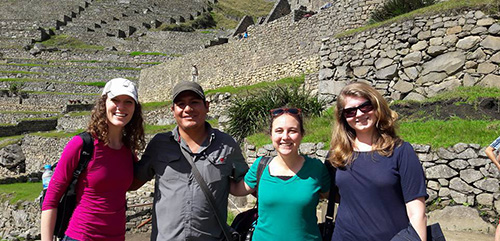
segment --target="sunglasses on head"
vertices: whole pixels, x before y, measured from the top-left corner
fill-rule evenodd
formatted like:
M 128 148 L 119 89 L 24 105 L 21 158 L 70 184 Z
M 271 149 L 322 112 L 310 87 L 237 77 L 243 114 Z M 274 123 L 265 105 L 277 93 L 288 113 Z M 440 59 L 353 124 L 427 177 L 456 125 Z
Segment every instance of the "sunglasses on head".
M 297 115 L 301 114 L 301 109 L 295 108 L 278 108 L 270 110 L 271 116 L 275 117 L 281 115 L 285 113 L 288 113 L 293 115 Z
M 347 108 L 343 109 L 343 114 L 345 118 L 348 118 L 355 117 L 358 109 L 363 113 L 366 113 L 373 110 L 374 108 L 374 107 L 370 101 L 367 101 L 356 107 Z

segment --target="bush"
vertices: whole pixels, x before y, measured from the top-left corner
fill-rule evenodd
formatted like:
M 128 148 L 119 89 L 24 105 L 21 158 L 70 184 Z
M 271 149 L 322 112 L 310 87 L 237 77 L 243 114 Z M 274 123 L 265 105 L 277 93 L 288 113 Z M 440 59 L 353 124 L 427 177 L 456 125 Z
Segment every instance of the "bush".
M 389 0 L 381 7 L 372 12 L 371 16 L 370 23 L 381 22 L 388 19 L 410 12 L 414 10 L 428 6 L 434 4 L 436 0 Z
M 210 13 L 206 12 L 201 15 L 194 20 L 191 26 L 196 29 L 204 29 L 216 27 L 216 23 L 214 19 Z
M 230 121 L 226 131 L 239 141 L 242 141 L 245 137 L 264 130 L 269 119 L 269 110 L 285 106 L 296 107 L 302 109 L 304 116 L 319 116 L 324 109 L 324 102 L 318 100 L 317 95 L 311 95 L 310 91 L 295 85 L 288 87 L 272 87 L 266 90 L 255 93 L 251 93 L 242 98 L 236 97 L 229 108 L 229 113 Z

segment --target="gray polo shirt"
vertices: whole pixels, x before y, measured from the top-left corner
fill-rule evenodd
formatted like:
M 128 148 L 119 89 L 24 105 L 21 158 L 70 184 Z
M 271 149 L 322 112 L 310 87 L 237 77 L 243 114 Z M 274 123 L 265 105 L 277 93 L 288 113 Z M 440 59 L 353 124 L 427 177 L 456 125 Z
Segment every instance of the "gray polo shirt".
M 211 190 L 216 200 L 217 205 L 225 220 L 227 216 L 227 209 L 230 179 L 238 182 L 243 178 L 248 169 L 240 148 L 231 136 L 216 129 L 212 129 L 208 123 L 206 124 L 210 134 L 201 146 L 198 153 L 192 153 L 185 142 L 181 139 L 177 127 L 171 132 L 157 134 L 149 143 L 141 159 L 135 166 L 135 177 L 140 180 L 147 181 L 155 177 L 155 190 L 153 212 L 153 227 L 151 241 L 185 241 L 190 240 L 202 241 L 223 240 L 224 236 L 211 207 L 191 172 L 191 167 L 179 148 L 183 148 L 191 154 L 199 171 Z

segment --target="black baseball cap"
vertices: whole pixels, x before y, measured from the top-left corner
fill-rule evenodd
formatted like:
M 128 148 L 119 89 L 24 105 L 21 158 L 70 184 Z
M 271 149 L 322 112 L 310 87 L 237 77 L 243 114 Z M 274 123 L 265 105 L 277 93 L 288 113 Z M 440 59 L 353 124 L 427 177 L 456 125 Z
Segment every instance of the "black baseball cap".
M 198 95 L 203 101 L 207 101 L 206 100 L 203 89 L 202 88 L 198 83 L 190 81 L 182 81 L 177 83 L 174 87 L 172 91 L 172 99 L 174 102 L 178 95 L 185 91 L 191 91 Z

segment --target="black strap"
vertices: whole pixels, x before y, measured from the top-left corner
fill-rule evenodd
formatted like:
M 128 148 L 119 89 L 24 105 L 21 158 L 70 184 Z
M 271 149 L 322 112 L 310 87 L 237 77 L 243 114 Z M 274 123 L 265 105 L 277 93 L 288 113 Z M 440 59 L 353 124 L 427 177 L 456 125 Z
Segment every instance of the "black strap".
M 200 187 L 207 199 L 215 214 L 215 216 L 219 224 L 222 229 L 227 241 L 231 241 L 232 239 L 231 232 L 229 231 L 229 227 L 226 222 L 222 220 L 222 216 L 219 211 L 215 204 L 216 202 L 212 192 L 209 189 L 207 184 L 201 175 L 195 164 L 193 160 L 193 158 L 184 148 L 180 147 L 181 150 L 184 156 L 191 166 L 193 175 L 197 181 Z
M 272 159 L 271 157 L 267 157 L 265 156 L 264 158 L 263 156 L 259 162 L 256 175 L 257 181 L 256 179 L 256 184 L 255 188 L 256 196 L 258 196 L 258 188 L 260 180 L 261 177 L 265 168 L 269 163 Z M 258 200 L 257 201 L 258 203 Z
M 336 168 L 334 168 L 328 160 L 326 157 L 325 164 L 331 179 L 330 184 L 330 191 L 329 193 L 327 211 L 325 217 L 325 222 L 328 223 L 333 223 L 335 206 L 335 200 L 338 189 L 335 184 Z
M 85 170 L 90 160 L 91 160 L 94 148 L 93 139 L 90 133 L 86 132 L 81 133 L 77 135 L 80 136 L 83 141 L 83 146 L 80 153 L 80 158 L 78 164 L 73 173 L 73 177 L 71 183 L 68 187 L 68 191 L 67 192 L 68 194 L 72 194 L 76 193 L 76 183 L 78 182 L 78 178 L 81 173 Z

